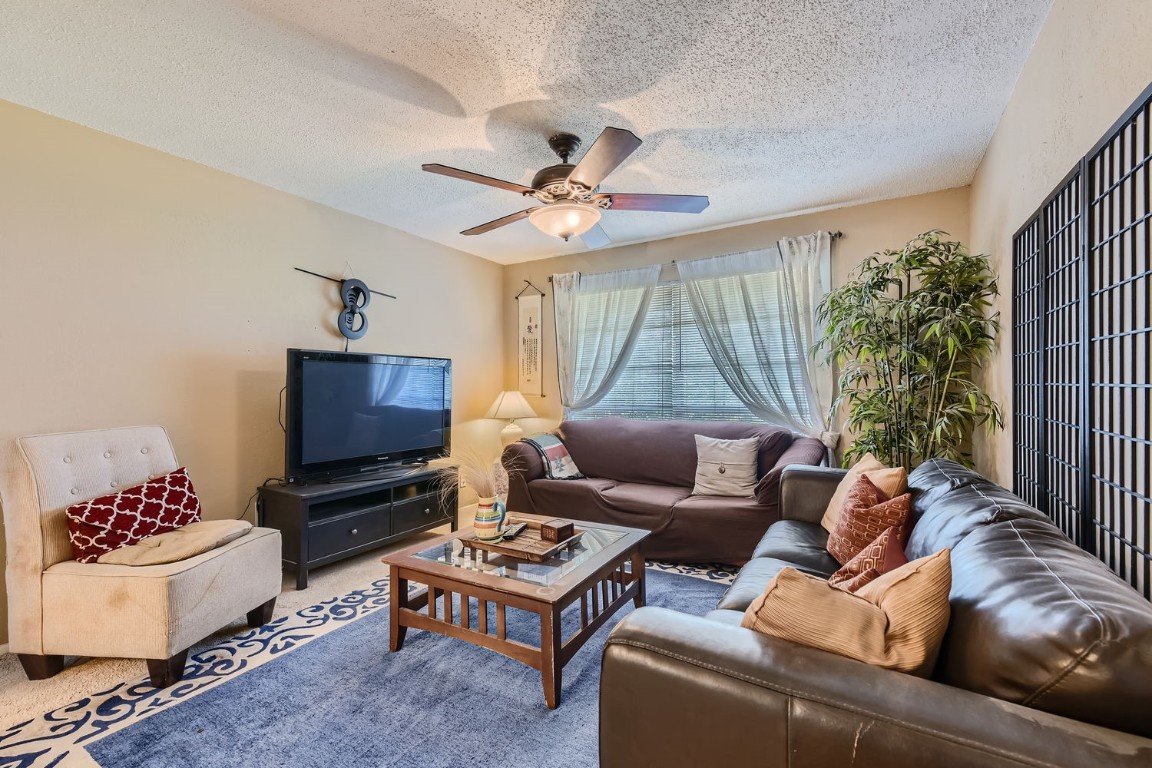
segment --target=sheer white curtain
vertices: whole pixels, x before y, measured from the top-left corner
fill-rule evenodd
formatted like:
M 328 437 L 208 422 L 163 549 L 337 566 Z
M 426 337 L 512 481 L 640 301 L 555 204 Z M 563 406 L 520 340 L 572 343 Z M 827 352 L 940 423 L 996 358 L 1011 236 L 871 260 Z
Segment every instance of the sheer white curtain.
M 579 410 L 596 404 L 610 391 L 627 363 L 647 313 L 653 290 L 659 279 L 660 265 L 586 275 L 577 272 L 553 275 L 558 367 L 561 401 L 566 410 Z
M 840 440 L 830 421 L 832 372 L 810 353 L 817 336 L 815 305 L 829 288 L 830 236 L 823 232 L 803 238 L 788 239 L 777 247 L 677 264 L 699 331 L 722 377 L 751 412 L 768 422 L 786 426 L 821 440 L 831 450 Z
M 834 374 L 824 355 L 813 350 L 824 329 L 817 324 L 816 307 L 831 288 L 830 259 L 831 236 L 825 231 L 806 236 L 781 239 L 778 244 L 782 266 L 781 305 L 788 309 L 789 325 L 798 339 L 803 353 L 799 358 L 805 369 L 804 378 L 809 406 L 808 421 L 814 431 L 821 431 L 818 436 L 831 452 L 839 444 L 840 434 L 832 410 L 834 394 Z

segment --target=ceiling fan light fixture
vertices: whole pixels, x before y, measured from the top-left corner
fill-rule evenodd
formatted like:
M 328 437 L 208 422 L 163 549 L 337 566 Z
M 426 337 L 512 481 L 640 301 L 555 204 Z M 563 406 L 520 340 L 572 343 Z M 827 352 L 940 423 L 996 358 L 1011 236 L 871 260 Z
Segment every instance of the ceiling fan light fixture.
M 571 202 L 557 202 L 532 209 L 529 218 L 532 224 L 544 233 L 567 241 L 570 237 L 581 235 L 597 224 L 601 216 L 601 210 L 594 206 Z

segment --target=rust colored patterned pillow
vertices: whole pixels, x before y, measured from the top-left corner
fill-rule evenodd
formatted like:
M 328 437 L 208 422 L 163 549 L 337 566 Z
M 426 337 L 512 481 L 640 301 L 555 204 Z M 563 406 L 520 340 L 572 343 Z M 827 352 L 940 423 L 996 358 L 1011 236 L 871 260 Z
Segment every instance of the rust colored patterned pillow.
M 148 537 L 174 530 L 201 519 L 201 507 L 185 468 L 181 467 L 170 473 L 125 490 L 72 505 L 65 510 L 74 559 L 82 563 L 94 563 L 103 554 L 134 544 Z
M 910 512 L 910 493 L 890 499 L 865 475 L 861 475 L 848 493 L 839 519 L 829 536 L 826 547 L 828 552 L 842 565 L 848 563 L 887 528 L 903 526 Z
M 906 534 L 904 528 L 889 527 L 859 553 L 830 577 L 829 583 L 837 588 L 854 593 L 861 587 L 883 574 L 892 571 L 908 562 L 904 549 L 904 541 Z

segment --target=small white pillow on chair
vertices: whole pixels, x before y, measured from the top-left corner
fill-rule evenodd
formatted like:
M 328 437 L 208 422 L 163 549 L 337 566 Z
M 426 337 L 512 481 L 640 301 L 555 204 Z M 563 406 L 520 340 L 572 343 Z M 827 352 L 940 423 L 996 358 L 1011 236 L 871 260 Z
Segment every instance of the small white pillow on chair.
M 135 544 L 105 553 L 98 558 L 97 563 L 133 566 L 156 565 L 181 561 L 220 547 L 248 533 L 253 527 L 250 522 L 239 520 L 196 521 L 181 528 L 146 538 Z
M 695 435 L 698 459 L 693 495 L 704 495 L 746 497 L 753 497 L 756 483 L 759 438 L 728 440 Z

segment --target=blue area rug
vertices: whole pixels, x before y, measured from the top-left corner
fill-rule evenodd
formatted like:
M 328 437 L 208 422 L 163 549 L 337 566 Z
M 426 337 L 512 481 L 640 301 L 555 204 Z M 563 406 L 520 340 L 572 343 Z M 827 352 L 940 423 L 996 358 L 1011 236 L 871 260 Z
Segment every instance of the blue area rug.
M 86 745 L 90 755 L 104 768 L 200 766 L 296 767 L 357 766 L 453 767 L 467 764 L 586 768 L 598 764 L 598 695 L 601 648 L 612 626 L 632 610 L 630 605 L 611 619 L 564 668 L 561 706 L 556 711 L 545 708 L 539 672 L 514 661 L 464 642 L 412 629 L 400 653 L 388 653 L 388 611 L 380 610 L 214 688 Z M 713 609 L 726 584 L 648 569 L 648 603 L 698 615 Z M 536 616 L 509 609 L 509 637 L 532 642 L 539 632 Z M 565 636 L 571 632 L 576 613 L 566 613 Z

